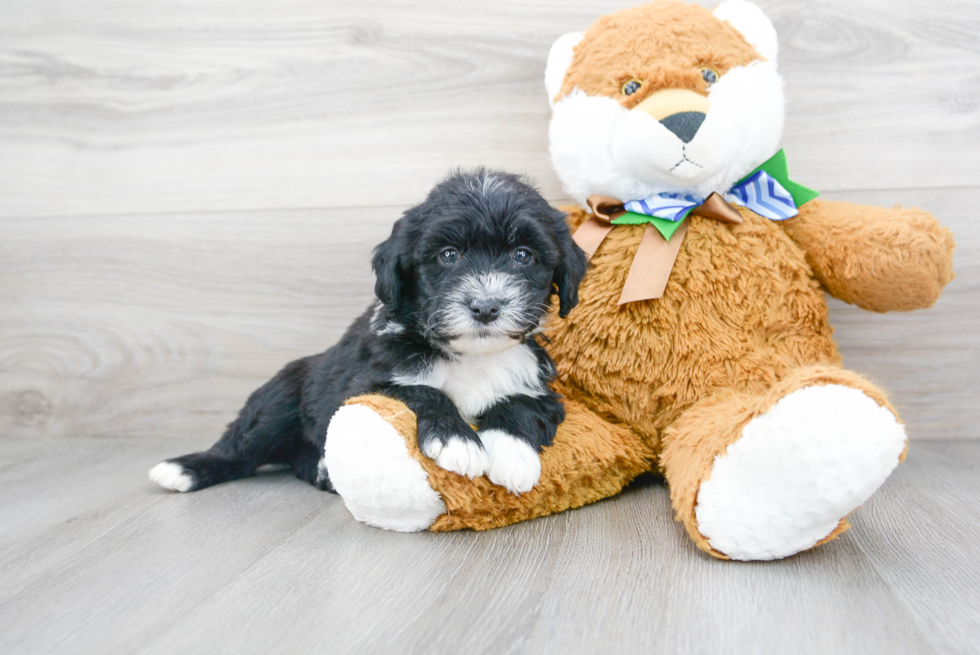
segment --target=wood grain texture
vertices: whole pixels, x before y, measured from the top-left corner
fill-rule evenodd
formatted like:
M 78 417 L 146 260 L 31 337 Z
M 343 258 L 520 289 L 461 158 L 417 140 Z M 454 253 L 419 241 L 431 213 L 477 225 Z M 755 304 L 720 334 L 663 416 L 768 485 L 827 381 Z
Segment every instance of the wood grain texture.
M 623 6 L 621 2 L 441 0 L 427 3 L 227 0 L 209 2 L 106 0 L 7 0 L 0 35 L 0 216 L 90 215 L 409 204 L 453 165 L 487 164 L 533 175 L 550 199 L 563 196 L 547 157 L 548 108 L 542 82 L 547 51 L 557 35 L 586 28 L 597 16 Z M 975 186 L 980 156 L 980 53 L 974 36 L 980 29 L 980 11 L 973 0 L 923 2 L 760 0 L 778 28 L 789 107 L 785 141 L 796 175 L 820 190 Z
M 5 238 L 0 241 L 0 302 L 8 311 L 0 327 L 0 435 L 110 436 L 196 435 L 211 440 L 235 414 L 247 395 L 287 361 L 328 348 L 372 299 L 373 282 L 368 261 L 371 247 L 384 238 L 400 211 L 390 208 L 265 213 L 63 218 L 4 220 Z
M 977 491 L 978 453 L 974 442 L 949 442 L 937 447 L 914 443 L 907 458 L 912 467 L 901 467 L 887 483 L 887 493 L 876 495 L 867 506 L 854 517 L 853 540 L 866 555 L 878 574 L 898 596 L 916 625 L 930 635 L 940 653 L 980 653 L 980 497 Z
M 744 564 L 715 561 L 694 548 L 670 514 L 668 492 L 655 480 L 636 485 L 618 497 L 585 508 L 484 533 L 397 534 L 357 524 L 337 499 L 278 471 L 184 495 L 162 492 L 145 480 L 145 469 L 160 458 L 192 445 L 191 439 L 0 439 L 0 495 L 0 549 L 0 653 L 291 653 L 295 652 L 392 653 L 592 653 L 601 652 L 730 653 L 975 653 L 980 646 L 980 479 L 975 474 L 980 441 L 922 442 L 869 504 L 854 516 L 854 529 L 826 547 L 778 562 Z

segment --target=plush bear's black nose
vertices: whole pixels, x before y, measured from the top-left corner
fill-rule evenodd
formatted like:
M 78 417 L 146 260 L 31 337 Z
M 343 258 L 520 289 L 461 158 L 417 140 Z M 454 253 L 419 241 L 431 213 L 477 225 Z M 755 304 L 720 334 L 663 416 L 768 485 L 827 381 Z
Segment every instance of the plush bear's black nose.
M 693 111 L 686 111 L 673 114 L 664 118 L 659 122 L 684 142 L 688 143 L 693 139 L 706 117 L 705 113 Z
M 481 323 L 488 324 L 496 320 L 499 316 L 500 304 L 498 300 L 494 299 L 481 299 L 479 300 L 471 300 L 469 305 L 473 318 Z

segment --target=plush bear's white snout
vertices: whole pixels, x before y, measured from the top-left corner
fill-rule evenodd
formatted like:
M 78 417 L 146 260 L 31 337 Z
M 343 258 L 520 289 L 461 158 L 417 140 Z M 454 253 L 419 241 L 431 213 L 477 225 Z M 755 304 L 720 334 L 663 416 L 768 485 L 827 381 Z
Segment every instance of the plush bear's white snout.
M 617 167 L 630 176 L 650 184 L 662 185 L 668 188 L 690 188 L 718 174 L 731 160 L 738 143 L 735 123 L 721 111 L 709 109 L 696 127 L 686 123 L 681 114 L 694 112 L 679 112 L 671 114 L 659 120 L 642 108 L 642 104 L 623 117 L 613 135 L 612 151 Z

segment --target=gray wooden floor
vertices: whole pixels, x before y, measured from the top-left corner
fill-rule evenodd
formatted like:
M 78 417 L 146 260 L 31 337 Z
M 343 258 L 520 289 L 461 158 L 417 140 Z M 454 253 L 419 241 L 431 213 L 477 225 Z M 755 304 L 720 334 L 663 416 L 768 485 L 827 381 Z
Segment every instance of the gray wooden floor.
M 655 482 L 591 507 L 485 534 L 398 535 L 355 524 L 338 501 L 278 472 L 183 497 L 157 492 L 145 480 L 146 469 L 161 458 L 210 445 L 250 391 L 290 360 L 328 347 L 372 298 L 368 255 L 396 218 L 452 166 L 486 164 L 531 175 L 552 202 L 566 200 L 547 159 L 548 108 L 541 76 L 551 40 L 627 3 L 580 0 L 421 1 L 251 0 L 0 0 L 0 653 L 349 652 L 980 653 L 980 401 L 980 227 L 975 216 L 980 184 L 980 4 L 973 0 L 760 0 L 778 29 L 789 103 L 785 142 L 794 177 L 834 199 L 928 208 L 956 232 L 956 279 L 933 310 L 875 316 L 831 300 L 831 314 L 847 364 L 887 387 L 907 422 L 913 442 L 908 461 L 854 520 L 855 529 L 830 546 L 782 562 L 744 565 L 716 562 L 695 551 L 671 519 L 666 491 Z
M 0 441 L 0 526 L 0 653 L 622 653 L 976 653 L 980 647 L 980 480 L 977 474 L 980 440 L 930 441 L 913 445 L 908 461 L 855 517 L 853 530 L 826 547 L 783 561 L 751 564 L 719 562 L 693 549 L 681 526 L 672 521 L 667 490 L 656 481 L 636 486 L 619 497 L 586 508 L 485 533 L 403 534 L 381 531 L 355 522 L 337 499 L 278 471 L 193 494 L 176 495 L 149 488 L 144 469 L 161 457 L 194 446 L 194 440 L 112 439 L 10 439 Z

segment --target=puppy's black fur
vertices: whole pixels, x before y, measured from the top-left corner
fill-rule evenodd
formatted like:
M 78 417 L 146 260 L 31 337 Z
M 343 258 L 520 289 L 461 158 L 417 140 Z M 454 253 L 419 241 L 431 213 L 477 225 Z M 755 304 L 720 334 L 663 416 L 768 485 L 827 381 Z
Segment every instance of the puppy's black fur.
M 376 391 L 405 402 L 417 414 L 419 443 L 425 453 L 456 438 L 483 446 L 468 421 L 477 423 L 480 430 L 499 429 L 538 449 L 550 443 L 565 413 L 558 396 L 548 388 L 556 369 L 536 337 L 552 296 L 557 292 L 562 318 L 577 304 L 577 288 L 586 270 L 586 258 L 571 238 L 562 213 L 552 208 L 529 184 L 511 174 L 481 170 L 453 174 L 434 188 L 423 203 L 409 210 L 395 223 L 390 237 L 376 248 L 373 260 L 379 301 L 356 320 L 338 343 L 324 353 L 294 361 L 250 396 L 239 416 L 209 450 L 171 459 L 191 481 L 179 490 L 195 490 L 253 474 L 263 464 L 289 464 L 299 477 L 325 490 L 333 490 L 322 459 L 329 421 L 346 398 Z M 504 369 L 487 373 L 495 381 L 477 389 L 453 389 L 438 381 L 453 376 L 454 367 L 470 366 L 482 376 L 482 362 L 503 362 L 496 350 L 508 347 L 525 349 L 511 352 L 506 361 L 528 361 L 535 372 L 519 381 Z

